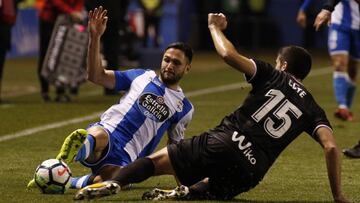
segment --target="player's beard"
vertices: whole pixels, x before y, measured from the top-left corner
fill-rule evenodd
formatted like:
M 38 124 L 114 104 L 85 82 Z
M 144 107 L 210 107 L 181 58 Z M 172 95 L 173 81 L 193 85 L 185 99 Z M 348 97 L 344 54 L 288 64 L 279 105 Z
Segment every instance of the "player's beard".
M 163 83 L 167 85 L 173 85 L 178 83 L 182 77 L 183 75 L 183 73 L 175 74 L 174 72 L 173 74 L 168 72 L 162 71 L 161 70 L 160 76 Z

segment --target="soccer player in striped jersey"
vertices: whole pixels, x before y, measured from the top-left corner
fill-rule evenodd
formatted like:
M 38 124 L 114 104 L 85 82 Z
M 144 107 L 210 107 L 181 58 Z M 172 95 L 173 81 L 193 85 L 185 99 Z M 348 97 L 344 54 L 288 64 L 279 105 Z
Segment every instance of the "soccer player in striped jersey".
M 322 24 L 331 22 L 329 30 L 328 47 L 335 70 L 333 76 L 333 81 L 334 91 L 338 107 L 335 113 L 335 116 L 346 121 L 352 121 L 355 119 L 350 111 L 356 88 L 355 81 L 357 74 L 357 69 L 360 58 L 360 27 L 359 0 L 328 0 L 319 14 L 316 19 L 314 25 L 318 30 Z
M 173 43 L 166 48 L 162 60 L 159 77 L 153 70 L 135 69 L 124 71 L 105 70 L 101 65 L 100 58 L 100 39 L 106 28 L 107 17 L 104 9 L 100 7 L 90 11 L 88 25 L 90 32 L 87 64 L 88 80 L 96 84 L 119 91 L 126 91 L 120 101 L 112 106 L 102 114 L 100 121 L 90 126 L 87 130 L 81 129 L 75 131 L 66 138 L 57 158 L 63 160 L 68 163 L 74 160 L 80 162 L 91 169 L 92 173 L 81 177 L 73 178 L 71 182 L 71 188 L 81 188 L 87 185 L 105 180 L 110 179 L 115 172 L 121 172 L 121 168 L 141 157 L 145 157 L 153 152 L 166 131 L 169 139 L 167 143 L 176 143 L 184 138 L 184 131 L 192 118 L 193 106 L 185 96 L 179 84 L 181 78 L 189 72 L 193 53 L 191 48 L 183 43 Z M 33 185 L 33 181 L 30 182 L 29 186 Z

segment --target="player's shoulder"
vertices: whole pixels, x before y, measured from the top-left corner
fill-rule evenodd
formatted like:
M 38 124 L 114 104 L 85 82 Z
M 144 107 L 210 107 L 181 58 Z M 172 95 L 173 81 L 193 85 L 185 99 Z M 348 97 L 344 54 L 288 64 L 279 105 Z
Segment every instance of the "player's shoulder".
M 136 73 L 140 75 L 143 74 L 156 75 L 155 71 L 151 69 L 146 68 L 142 68 L 141 67 L 137 68 L 127 70 L 130 72 Z
M 194 107 L 190 100 L 186 97 L 184 97 L 183 102 L 184 106 L 185 106 L 190 109 L 193 109 Z
M 135 69 L 130 69 L 122 71 L 117 71 L 116 70 L 117 74 L 126 76 L 127 77 L 132 79 L 133 80 L 141 76 L 142 77 L 153 79 L 156 75 L 155 71 L 151 70 L 152 69 L 138 68 L 133 68 Z

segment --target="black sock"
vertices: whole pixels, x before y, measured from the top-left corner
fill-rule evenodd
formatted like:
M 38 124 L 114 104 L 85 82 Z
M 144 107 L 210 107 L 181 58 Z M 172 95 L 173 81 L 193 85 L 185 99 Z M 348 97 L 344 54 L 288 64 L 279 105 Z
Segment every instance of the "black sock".
M 138 183 L 143 181 L 154 175 L 155 166 L 150 158 L 141 158 L 128 165 L 115 174 L 114 175 L 112 179 L 118 182 L 122 186 L 127 185 L 131 183 Z
M 189 194 L 182 198 L 182 199 L 187 200 L 208 200 L 215 199 L 215 195 L 214 197 L 210 192 L 210 186 L 208 181 L 207 180 L 205 181 L 200 181 L 189 187 Z

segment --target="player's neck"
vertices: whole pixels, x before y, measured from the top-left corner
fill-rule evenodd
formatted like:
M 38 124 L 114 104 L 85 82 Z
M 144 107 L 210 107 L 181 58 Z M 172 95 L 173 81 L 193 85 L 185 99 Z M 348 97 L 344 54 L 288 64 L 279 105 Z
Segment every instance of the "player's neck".
M 179 83 L 180 82 L 177 82 L 173 84 L 167 83 L 163 81 L 161 77 L 159 77 L 160 81 L 168 88 L 175 91 L 179 91 L 180 90 Z
M 170 89 L 175 91 L 179 91 L 180 88 L 178 83 L 174 84 L 166 84 L 164 83 L 166 87 Z

